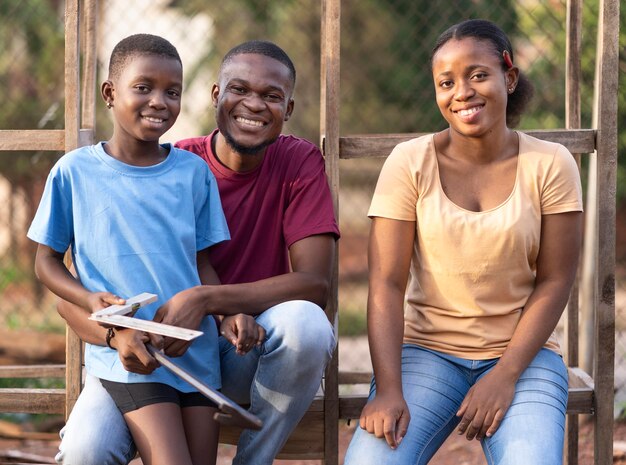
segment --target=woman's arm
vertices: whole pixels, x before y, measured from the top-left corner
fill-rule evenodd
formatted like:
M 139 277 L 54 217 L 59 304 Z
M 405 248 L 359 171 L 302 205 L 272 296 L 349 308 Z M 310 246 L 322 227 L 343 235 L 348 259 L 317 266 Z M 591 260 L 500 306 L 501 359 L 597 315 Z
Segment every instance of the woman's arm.
M 458 428 L 459 435 L 465 433 L 468 439 L 494 435 L 514 397 L 515 385 L 519 377 L 544 345 L 555 328 L 566 305 L 576 273 L 582 236 L 583 212 L 569 212 L 542 216 L 541 242 L 537 263 L 537 271 L 535 287 L 524 308 L 519 322 L 508 346 L 493 370 L 489 373 L 469 391 L 462 404 L 457 415 L 463 416 Z
M 368 337 L 376 384 L 376 397 L 364 407 L 360 419 L 360 426 L 380 438 L 384 437 L 391 448 L 396 448 L 406 433 L 410 419 L 409 411 L 403 397 L 401 366 L 401 355 L 404 325 L 404 298 L 415 237 L 415 222 L 401 221 L 375 217 L 372 222 L 369 242 L 368 259 L 369 273 L 368 316 Z

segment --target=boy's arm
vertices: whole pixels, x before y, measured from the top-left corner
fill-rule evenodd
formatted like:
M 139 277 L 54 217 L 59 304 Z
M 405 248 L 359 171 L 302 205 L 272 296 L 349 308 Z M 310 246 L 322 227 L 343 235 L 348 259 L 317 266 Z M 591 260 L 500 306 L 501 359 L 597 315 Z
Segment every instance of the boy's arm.
M 55 294 L 61 298 L 81 307 L 88 311 L 93 312 L 113 304 L 124 304 L 125 300 L 109 292 L 91 292 L 84 288 L 80 282 L 73 277 L 63 262 L 63 253 L 58 252 L 50 247 L 39 243 L 37 250 L 35 262 L 35 272 L 39 280 L 49 289 Z

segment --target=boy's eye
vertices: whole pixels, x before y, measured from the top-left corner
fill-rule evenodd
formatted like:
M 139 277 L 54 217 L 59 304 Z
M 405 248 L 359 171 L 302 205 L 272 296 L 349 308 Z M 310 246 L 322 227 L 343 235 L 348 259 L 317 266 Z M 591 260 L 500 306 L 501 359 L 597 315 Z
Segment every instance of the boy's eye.
M 138 85 L 134 87 L 137 88 L 135 89 L 142 93 L 150 91 L 149 90 L 149 87 L 144 85 Z
M 272 102 L 281 102 L 283 99 L 281 95 L 275 94 L 269 94 L 265 96 L 265 98 L 266 100 Z
M 179 98 L 181 94 L 181 92 L 177 90 L 170 90 L 169 92 L 168 90 L 168 95 L 171 97 L 175 98 Z
M 451 88 L 453 84 L 452 81 L 448 80 L 444 81 L 443 81 L 439 84 L 441 88 L 446 89 Z
M 245 93 L 245 88 L 238 86 L 231 86 L 230 89 L 233 92 L 238 94 L 242 94 Z

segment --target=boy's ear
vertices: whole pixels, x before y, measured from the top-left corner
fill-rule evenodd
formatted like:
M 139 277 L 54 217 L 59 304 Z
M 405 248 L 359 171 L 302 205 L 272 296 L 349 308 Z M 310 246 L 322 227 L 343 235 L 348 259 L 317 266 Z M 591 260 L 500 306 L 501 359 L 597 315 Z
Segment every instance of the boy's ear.
M 111 80 L 107 80 L 102 83 L 101 88 L 101 95 L 107 106 L 109 109 L 112 105 L 114 100 L 114 86 Z

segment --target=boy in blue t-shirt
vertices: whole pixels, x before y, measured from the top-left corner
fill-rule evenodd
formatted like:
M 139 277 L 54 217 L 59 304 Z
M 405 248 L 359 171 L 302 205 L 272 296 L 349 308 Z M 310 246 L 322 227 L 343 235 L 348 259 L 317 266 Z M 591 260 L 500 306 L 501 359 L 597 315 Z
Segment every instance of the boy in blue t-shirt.
M 40 205 L 27 236 L 39 243 L 35 264 L 37 276 L 55 295 L 94 312 L 113 304 L 124 304 L 124 299 L 145 292 L 157 294 L 158 301 L 137 311 L 134 317 L 151 320 L 159 306 L 180 291 L 197 285 L 220 282 L 208 259 L 208 247 L 230 238 L 215 179 L 205 162 L 195 155 L 167 144 L 159 145 L 159 139 L 174 123 L 180 111 L 182 86 L 182 63 L 175 47 L 162 37 L 138 33 L 119 42 L 112 52 L 108 79 L 102 84 L 101 94 L 113 114 L 114 126 L 113 135 L 108 141 L 75 150 L 62 157 L 50 172 Z M 191 465 L 215 463 L 219 427 L 213 419 L 214 405 L 191 386 L 163 368 L 158 368 L 150 374 L 132 373 L 124 369 L 124 357 L 145 357 L 146 365 L 153 368 L 158 364 L 143 346 L 150 340 L 147 334 L 129 329 L 109 329 L 106 347 L 87 344 L 85 360 L 88 373 L 99 378 L 124 415 L 145 464 L 168 463 Z M 205 317 L 199 329 L 204 332 L 176 362 L 215 390 L 221 387 L 217 331 L 213 317 Z M 63 263 L 64 254 L 70 246 L 79 281 L 74 278 Z

